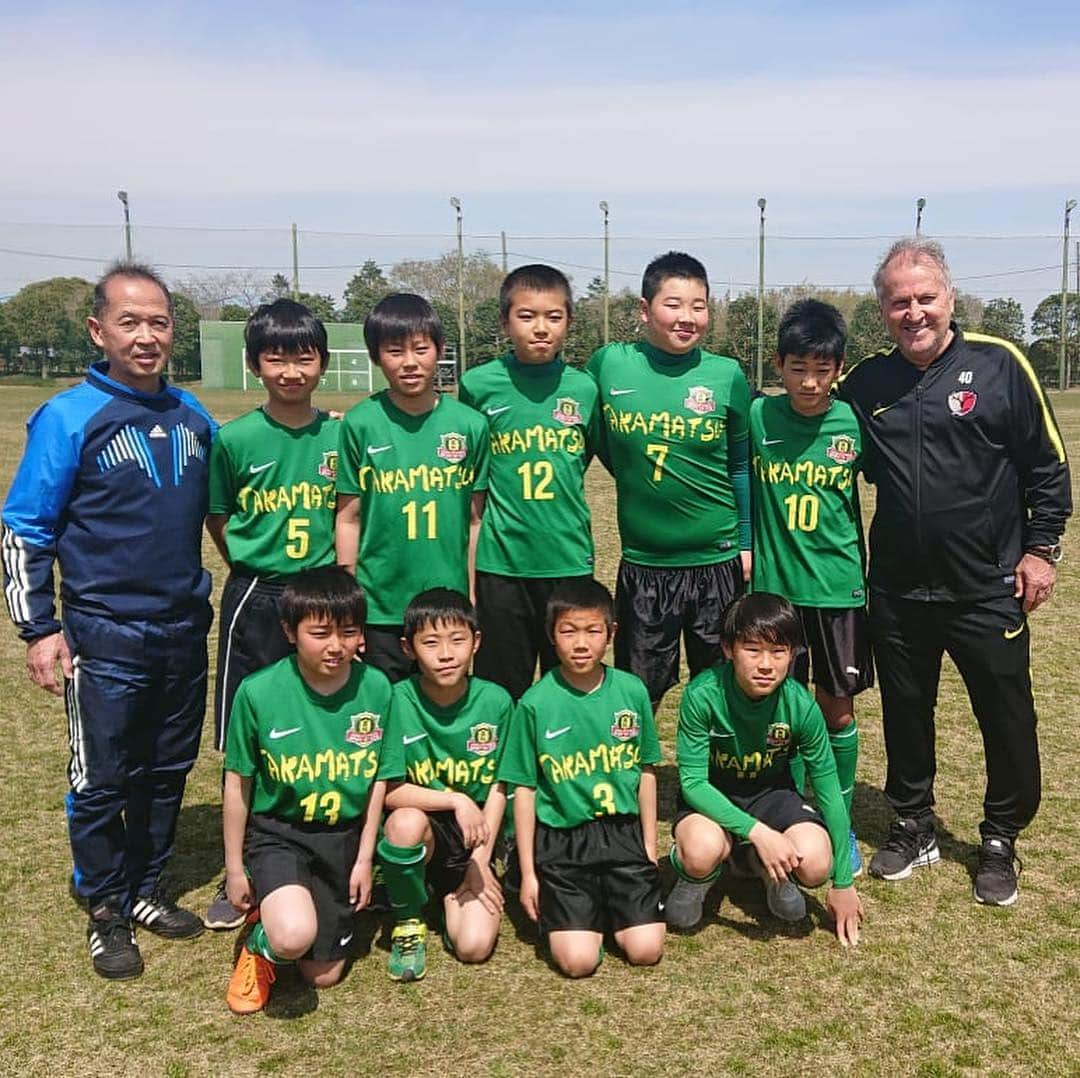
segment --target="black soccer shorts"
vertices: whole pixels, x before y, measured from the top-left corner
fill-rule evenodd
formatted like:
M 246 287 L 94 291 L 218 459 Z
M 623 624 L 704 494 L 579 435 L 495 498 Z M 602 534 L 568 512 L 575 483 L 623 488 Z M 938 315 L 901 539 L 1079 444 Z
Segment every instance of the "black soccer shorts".
M 332 961 L 345 957 L 354 932 L 353 909 L 348 900 L 349 880 L 358 852 L 361 826 L 359 820 L 337 825 L 295 823 L 260 814 L 251 814 L 245 844 L 245 864 L 251 877 L 257 899 L 261 901 L 279 887 L 292 884 L 305 887 L 311 895 L 316 911 L 318 925 L 316 938 L 305 958 L 320 961 Z
M 772 829 L 781 833 L 798 823 L 811 822 L 826 828 L 824 819 L 815 807 L 808 803 L 800 793 L 792 787 L 770 787 L 744 796 L 728 794 L 729 800 L 734 804 Z M 685 800 L 680 789 L 677 795 L 675 811 L 672 823 L 673 838 L 680 821 L 696 812 Z M 733 836 L 734 841 L 745 841 Z
M 563 930 L 586 930 L 603 932 L 608 924 L 615 932 L 633 926 L 662 922 L 660 872 L 645 854 L 639 817 L 630 815 L 606 816 L 568 829 L 551 828 L 536 822 L 535 861 L 539 884 L 540 926 L 544 933 Z
M 798 652 L 790 673 L 804 685 L 810 681 L 834 697 L 852 697 L 874 685 L 874 672 L 868 616 L 864 607 L 833 609 L 796 606 L 802 625 L 807 650 Z
M 433 854 L 426 867 L 426 880 L 434 895 L 441 900 L 455 891 L 463 881 L 473 851 L 465 846 L 461 829 L 452 810 L 426 813 L 434 838 Z

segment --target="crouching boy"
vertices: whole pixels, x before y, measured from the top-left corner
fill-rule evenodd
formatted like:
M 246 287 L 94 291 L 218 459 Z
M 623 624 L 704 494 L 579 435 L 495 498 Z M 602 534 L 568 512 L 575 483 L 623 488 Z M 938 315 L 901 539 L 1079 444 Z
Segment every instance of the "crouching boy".
M 240 1015 L 266 1007 L 278 962 L 296 960 L 303 978 L 318 988 L 335 984 L 342 976 L 353 931 L 353 913 L 370 899 L 373 860 L 385 786 L 377 777 L 391 695 L 390 683 L 382 672 L 355 659 L 363 638 L 367 601 L 348 571 L 331 566 L 296 574 L 281 593 L 282 626 L 297 652 L 246 678 L 239 687 L 231 711 L 226 749 L 223 819 L 227 897 L 237 909 L 257 909 L 258 917 L 242 949 L 226 996 L 229 1008 Z
M 602 660 L 615 631 L 612 597 L 605 587 L 592 579 L 562 582 L 552 593 L 547 606 L 547 626 L 559 664 L 520 698 L 498 779 L 515 787 L 514 815 L 521 872 L 520 901 L 527 915 L 541 926 L 556 966 L 570 978 L 592 975 L 602 959 L 604 931 L 609 927 L 630 964 L 651 965 L 660 961 L 665 935 L 656 849 L 657 802 L 655 765 L 662 759 L 648 691 L 635 675 L 605 666 Z
M 446 588 L 433 588 L 419 594 L 406 606 L 401 647 L 420 672 L 394 685 L 392 734 L 381 773 L 389 780 L 386 807 L 390 810 L 378 848 L 388 895 L 396 916 L 389 967 L 393 981 L 421 980 L 426 970 L 426 926 L 421 918 L 429 884 L 442 908 L 447 948 L 463 962 L 482 962 L 489 957 L 496 943 L 504 898 L 490 862 L 507 800 L 494 782 L 513 711 L 513 700 L 502 687 L 468 674 L 480 640 L 476 611 L 462 593 Z
M 856 944 L 863 908 L 851 881 L 849 823 L 822 712 L 804 686 L 787 676 L 794 652 L 802 640 L 799 616 L 789 601 L 766 592 L 738 598 L 725 615 L 722 643 L 727 662 L 714 665 L 691 681 L 681 701 L 677 736 L 677 762 L 681 789 L 673 829 L 672 864 L 679 878 L 666 903 L 667 923 L 685 929 L 700 922 L 706 893 L 740 840 L 749 842 L 748 866 L 763 880 L 769 910 L 780 919 L 797 922 L 806 916 L 805 898 L 792 878 L 811 888 L 833 879 L 826 901 L 841 944 Z M 820 813 L 807 804 L 792 783 L 789 761 L 794 751 L 801 754 L 817 795 Z

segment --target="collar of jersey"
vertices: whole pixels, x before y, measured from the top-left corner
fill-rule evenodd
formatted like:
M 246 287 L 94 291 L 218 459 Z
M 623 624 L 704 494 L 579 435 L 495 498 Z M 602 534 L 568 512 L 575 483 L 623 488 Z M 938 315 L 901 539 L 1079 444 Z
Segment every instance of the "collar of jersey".
M 638 340 L 638 345 L 648 359 L 668 367 L 675 367 L 684 364 L 688 367 L 692 366 L 700 360 L 701 354 L 701 349 L 698 345 L 688 353 L 676 355 L 667 352 L 655 346 L 645 339 Z
M 560 353 L 547 362 L 540 364 L 529 364 L 521 362 L 514 353 L 510 352 L 504 357 L 504 361 L 509 369 L 515 373 L 520 373 L 529 377 L 539 377 L 548 376 L 561 371 L 565 364 Z
M 385 389 L 375 396 L 381 401 L 384 409 L 393 415 L 400 424 L 407 427 L 411 425 L 418 429 L 427 419 L 438 411 L 443 395 L 437 392 L 434 406 L 430 411 L 417 415 L 401 410 L 390 398 L 389 390 Z
M 732 662 L 728 661 L 724 664 L 722 674 L 727 686 L 734 695 L 741 707 L 747 709 L 757 718 L 766 717 L 772 714 L 775 710 L 778 697 L 783 688 L 783 681 L 779 684 L 775 690 L 767 696 L 756 700 L 749 697 L 738 684 L 734 676 L 734 668 Z
M 609 682 L 611 675 L 611 668 L 606 664 L 602 663 L 601 665 L 604 671 L 604 676 L 600 683 L 592 690 L 588 692 L 578 689 L 567 680 L 563 675 L 560 667 L 555 667 L 553 671 L 554 675 L 560 684 L 571 693 L 577 696 L 584 697 L 591 696 L 603 690 Z
M 466 691 L 457 701 L 448 706 L 442 706 L 431 699 L 424 691 L 421 684 L 421 675 L 417 673 L 410 676 L 409 680 L 412 685 L 416 698 L 422 709 L 436 718 L 450 720 L 454 719 L 468 703 L 470 698 L 474 679 L 472 675 L 466 675 Z
M 111 378 L 107 375 L 108 365 L 108 359 L 92 362 L 88 371 L 88 380 L 101 383 L 104 388 L 116 395 L 121 395 L 140 400 L 159 402 L 165 398 L 170 388 L 165 376 L 161 376 L 161 389 L 154 393 L 146 393 Z

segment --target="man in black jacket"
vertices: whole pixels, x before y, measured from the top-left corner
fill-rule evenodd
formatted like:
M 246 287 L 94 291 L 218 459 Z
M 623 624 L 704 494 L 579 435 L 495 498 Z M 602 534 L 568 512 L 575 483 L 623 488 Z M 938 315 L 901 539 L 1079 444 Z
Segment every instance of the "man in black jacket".
M 947 651 L 962 674 L 984 742 L 987 772 L 981 847 L 974 888 L 976 902 L 1010 906 L 1018 897 L 1014 846 L 1017 835 L 1033 819 L 1040 800 L 1040 767 L 1029 666 L 1030 640 L 1026 616 L 1052 595 L 1060 552 L 1059 539 L 1072 506 L 1065 448 L 1046 396 L 1027 358 L 1010 342 L 960 330 L 952 319 L 955 294 L 941 245 L 917 239 L 897 241 L 885 256 L 873 280 L 893 348 L 865 359 L 844 379 L 839 393 L 855 410 L 865 431 L 865 475 L 877 488 L 877 506 L 870 534 L 870 615 L 882 701 L 888 767 L 885 794 L 898 815 L 890 835 L 869 863 L 872 876 L 896 881 L 940 860 L 933 827 L 934 713 L 942 654 Z

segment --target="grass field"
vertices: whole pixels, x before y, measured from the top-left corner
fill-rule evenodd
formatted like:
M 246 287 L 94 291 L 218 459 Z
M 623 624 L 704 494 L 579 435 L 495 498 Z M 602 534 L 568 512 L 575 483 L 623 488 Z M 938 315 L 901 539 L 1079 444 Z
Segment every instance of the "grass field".
M 670 935 L 663 963 L 653 969 L 632 969 L 610 953 L 595 978 L 567 983 L 543 961 L 532 926 L 511 906 L 493 960 L 480 967 L 461 967 L 432 943 L 426 981 L 403 988 L 387 980 L 384 925 L 363 916 L 356 963 L 342 985 L 317 995 L 286 970 L 264 1015 L 233 1018 L 223 1003 L 236 937 L 226 933 L 177 944 L 140 934 L 147 972 L 137 981 L 110 984 L 92 974 L 85 945 L 85 917 L 66 896 L 70 865 L 64 818 L 66 727 L 61 703 L 28 685 L 21 645 L 10 628 L 0 643 L 0 697 L 4 701 L 0 763 L 0 887 L 5 907 L 0 994 L 0 1072 L 11 1074 L 148 1075 L 256 1074 L 625 1075 L 679 1074 L 1080 1075 L 1077 1025 L 1080 990 L 1080 746 L 1072 723 L 1079 687 L 1080 586 L 1073 560 L 1064 561 L 1054 601 L 1033 619 L 1033 669 L 1040 713 L 1044 787 L 1042 810 L 1022 841 L 1021 902 L 1009 911 L 976 907 L 970 891 L 984 778 L 980 737 L 955 670 L 947 664 L 940 697 L 938 801 L 943 862 L 899 884 L 859 881 L 867 915 L 861 947 L 843 952 L 824 923 L 820 894 L 810 896 L 811 920 L 793 928 L 769 919 L 758 884 L 723 881 L 719 909 L 692 935 Z M 186 797 L 168 883 L 186 905 L 202 912 L 221 873 L 219 765 L 208 733 Z M 872 691 L 859 699 L 862 753 L 854 816 L 865 857 L 884 837 L 891 819 L 881 795 L 884 770 L 878 699 Z M 6 490 L 23 447 L 23 419 L 48 390 L 26 387 L 0 391 L 0 488 Z M 618 552 L 611 482 L 595 466 L 589 477 L 600 578 L 613 583 Z M 674 789 L 673 744 L 678 691 L 670 693 L 661 712 L 661 817 L 669 816 Z M 1053 400 L 1074 460 L 1080 460 L 1080 393 Z M 218 419 L 228 419 L 256 402 L 237 393 L 208 393 L 202 398 Z M 207 541 L 204 552 L 220 589 L 221 563 Z

